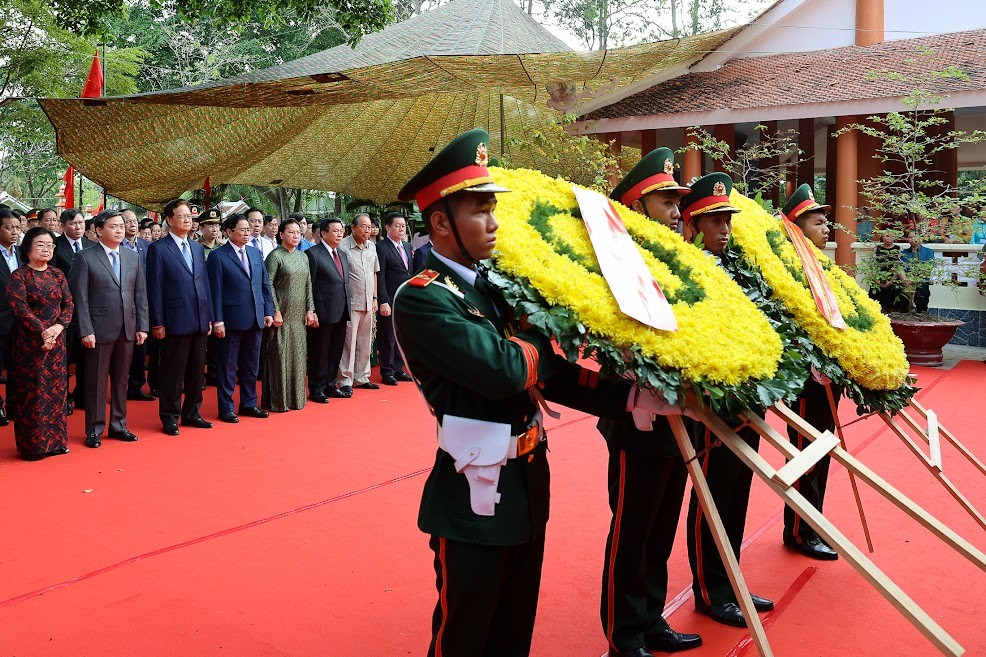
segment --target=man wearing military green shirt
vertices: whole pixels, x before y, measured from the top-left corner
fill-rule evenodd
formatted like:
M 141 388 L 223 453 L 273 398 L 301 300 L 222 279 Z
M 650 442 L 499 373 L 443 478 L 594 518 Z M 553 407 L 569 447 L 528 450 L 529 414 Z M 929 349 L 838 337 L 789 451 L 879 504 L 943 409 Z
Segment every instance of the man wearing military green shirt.
M 454 139 L 399 192 L 402 201 L 416 200 L 434 247 L 425 262 L 426 269 L 398 289 L 393 308 L 397 338 L 407 363 L 439 425 L 435 465 L 425 484 L 418 520 L 419 529 L 431 535 L 439 598 L 434 612 L 429 657 L 526 657 L 530 652 L 540 581 L 549 499 L 545 436 L 535 398 L 538 390 L 548 399 L 598 415 L 624 418 L 628 412 L 674 413 L 661 399 L 620 382 L 608 382 L 556 355 L 547 337 L 530 328 L 507 338 L 508 308 L 476 267 L 476 261 L 491 257 L 496 244 L 495 193 L 508 191 L 496 185 L 487 170 L 488 133 L 477 128 Z
M 600 419 L 597 426 L 606 440 L 609 453 L 608 475 L 609 503 L 613 514 L 607 539 L 602 581 L 601 620 L 608 643 L 610 657 L 649 657 L 652 651 L 677 652 L 702 645 L 701 636 L 674 632 L 662 615 L 666 603 L 668 580 L 667 562 L 672 550 L 687 477 L 687 472 L 668 421 L 661 416 L 654 421 L 652 430 L 642 431 L 628 418 L 618 420 Z M 674 179 L 674 155 L 669 148 L 659 148 L 646 155 L 612 191 L 611 198 L 677 232 L 680 218 L 679 201 L 689 190 Z
M 808 184 L 802 184 L 789 199 L 782 208 L 783 216 L 797 225 L 808 239 L 819 248 L 824 248 L 829 236 L 827 212 L 831 207 L 817 203 Z M 814 372 L 806 382 L 802 393 L 795 401 L 793 408 L 801 417 L 822 432 L 835 430 L 835 419 L 826 389 L 832 383 L 820 373 Z M 812 558 L 822 560 L 836 560 L 839 554 L 829 546 L 793 511 L 785 505 L 783 540 L 785 545 Z M 822 511 L 830 462 L 830 457 L 826 454 L 817 464 L 797 481 L 794 486 L 817 510 Z M 807 447 L 808 440 L 790 426 L 788 432 L 789 439 L 801 450 Z M 832 387 L 832 400 L 837 409 L 841 389 Z
M 752 471 L 728 448 L 719 444 L 710 429 L 697 421 L 693 425 L 693 442 L 710 490 L 737 562 L 739 561 L 752 480 Z M 691 494 L 686 524 L 688 555 L 692 573 L 696 610 L 723 624 L 745 628 L 746 622 L 729 581 L 727 572 L 713 540 L 708 524 L 699 506 L 694 490 Z M 718 172 L 704 176 L 692 184 L 690 193 L 681 200 L 681 212 L 685 227 L 686 239 L 701 234 L 704 249 L 717 256 L 725 251 L 730 241 L 733 214 L 740 211 L 730 204 L 729 196 L 733 182 L 727 174 Z M 759 435 L 748 426 L 736 432 L 756 451 L 759 444 Z M 757 611 L 770 611 L 774 605 L 769 599 L 751 595 Z M 741 423 L 735 418 L 722 418 L 734 428 Z M 727 335 L 731 327 L 723 327 Z

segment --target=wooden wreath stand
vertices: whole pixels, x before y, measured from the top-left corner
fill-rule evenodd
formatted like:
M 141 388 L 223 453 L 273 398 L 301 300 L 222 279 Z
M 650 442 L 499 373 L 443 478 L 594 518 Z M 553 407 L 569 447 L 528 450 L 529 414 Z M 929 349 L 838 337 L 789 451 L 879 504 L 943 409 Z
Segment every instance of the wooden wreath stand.
M 982 570 L 986 572 L 986 556 L 851 455 L 831 432 L 821 433 L 780 402 L 770 410 L 813 442 L 803 450 L 799 450 L 755 413 L 745 412 L 740 417 L 788 460 L 782 468 L 775 469 L 695 396 L 690 394 L 687 401 L 688 413 L 705 424 L 727 448 L 749 467 L 793 510 L 944 654 L 957 657 L 966 651 L 958 643 L 794 488 L 794 483 L 823 457 L 829 455 L 843 465 L 853 477 L 857 477 L 921 524 Z M 694 489 L 721 558 L 726 567 L 732 587 L 745 618 L 754 644 L 762 657 L 773 655 L 761 622 L 729 542 L 681 416 L 673 415 L 667 417 L 688 470 Z M 948 433 L 943 432 L 947 439 L 983 470 L 983 466 Z M 926 416 L 921 407 L 915 405 L 914 409 Z

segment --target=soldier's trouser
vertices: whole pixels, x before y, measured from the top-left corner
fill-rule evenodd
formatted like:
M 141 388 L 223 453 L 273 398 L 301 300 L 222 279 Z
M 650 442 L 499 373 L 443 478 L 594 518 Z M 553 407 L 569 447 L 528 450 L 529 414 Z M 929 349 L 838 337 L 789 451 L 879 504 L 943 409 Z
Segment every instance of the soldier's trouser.
M 537 605 L 544 549 L 544 536 L 543 532 L 529 543 L 516 546 L 490 546 L 465 543 L 432 536 L 429 544 L 434 553 L 439 599 L 433 615 L 432 636 L 427 655 L 435 657 L 528 657 L 530 650 Z
M 601 597 L 601 623 L 611 650 L 622 652 L 645 647 L 651 639 L 669 628 L 662 615 L 666 603 L 668 580 L 667 562 L 671 554 L 682 504 L 687 472 L 680 454 L 668 454 L 667 440 L 675 443 L 666 419 L 658 417 L 653 432 L 640 433 L 640 439 L 622 440 L 622 449 L 609 449 L 609 502 L 613 515 L 606 544 Z
M 835 423 L 824 386 L 809 378 L 802 394 L 795 402 L 793 409 L 796 413 L 820 431 L 834 431 Z M 830 457 L 826 455 L 810 470 L 795 483 L 794 488 L 800 492 L 810 504 L 820 511 L 822 510 L 830 462 Z M 785 505 L 784 512 L 784 537 L 799 542 L 818 536 L 813 529 Z M 788 435 L 791 442 L 800 450 L 806 448 L 811 442 L 789 426 Z M 837 406 L 840 398 L 840 390 L 833 386 L 833 394 Z
M 731 548 L 738 562 L 743 537 L 753 472 L 744 464 L 726 447 L 721 445 L 708 449 L 716 439 L 713 433 L 703 424 L 695 422 L 693 433 L 693 441 L 713 498 L 725 528 Z M 692 491 L 686 524 L 688 556 L 693 578 L 693 590 L 696 600 L 703 600 L 706 604 L 717 605 L 736 601 L 725 567 L 719 555 L 706 520 L 699 507 L 697 495 Z M 755 450 L 759 445 L 759 435 L 747 426 L 738 432 L 739 436 Z

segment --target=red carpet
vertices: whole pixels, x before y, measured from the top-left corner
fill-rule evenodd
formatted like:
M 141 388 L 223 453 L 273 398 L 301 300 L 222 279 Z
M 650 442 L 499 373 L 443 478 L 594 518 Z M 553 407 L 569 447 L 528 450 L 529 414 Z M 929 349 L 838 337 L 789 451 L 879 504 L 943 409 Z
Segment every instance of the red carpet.
M 101 450 L 82 446 L 82 413 L 70 417 L 71 454 L 35 463 L 17 460 L 9 426 L 0 456 L 0 507 L 5 528 L 0 537 L 0 656 L 326 656 L 360 654 L 424 655 L 434 597 L 434 577 L 426 537 L 415 528 L 418 497 L 434 451 L 432 421 L 411 383 L 293 412 L 204 430 L 184 428 L 178 438 L 160 433 L 155 403 L 130 403 L 130 428 L 141 437 L 136 445 L 105 439 Z M 742 564 L 752 590 L 777 600 L 777 610 L 763 617 L 777 655 L 932 655 L 935 649 L 844 562 L 820 563 L 795 555 L 780 546 L 780 502 L 762 483 L 755 482 Z M 567 410 L 552 432 L 553 505 L 534 655 L 599 655 L 606 649 L 598 618 L 599 580 L 608 515 L 605 494 L 606 451 L 590 417 Z M 986 650 L 986 629 L 982 623 L 984 574 L 864 486 L 863 496 L 877 552 L 871 558 L 975 656 Z M 869 419 L 848 428 L 849 447 L 866 463 L 981 549 L 986 548 L 983 532 L 877 419 Z M 986 364 L 965 362 L 951 371 L 921 370 L 921 401 L 982 459 L 986 454 L 979 414 Z M 671 574 L 673 628 L 702 633 L 706 645 L 691 655 L 755 655 L 743 631 L 717 625 L 693 613 L 683 535 L 679 534 Z M 825 514 L 860 545 L 864 545 L 845 470 L 833 465 Z M 982 477 L 947 446 L 943 447 L 945 472 L 982 511 L 986 506 Z M 217 410 L 211 388 L 202 415 L 211 420 Z M 855 416 L 848 404 L 843 406 L 844 422 Z

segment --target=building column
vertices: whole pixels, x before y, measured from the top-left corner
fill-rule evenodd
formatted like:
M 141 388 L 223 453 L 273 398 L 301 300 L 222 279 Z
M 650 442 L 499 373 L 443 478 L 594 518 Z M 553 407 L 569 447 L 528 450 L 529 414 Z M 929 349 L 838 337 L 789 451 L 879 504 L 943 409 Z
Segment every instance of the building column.
M 772 202 L 776 208 L 780 206 L 780 189 L 784 179 L 782 175 L 777 184 L 773 185 L 769 188 L 761 189 L 764 199 Z M 761 133 L 761 139 L 769 139 L 776 136 L 778 132 L 778 121 L 767 121 L 762 124 L 766 127 Z M 766 158 L 761 163 L 764 169 L 768 169 L 775 173 L 780 173 L 780 158 L 776 156 L 772 157 Z M 752 193 L 755 190 L 748 190 Z
M 798 147 L 800 151 L 797 164 L 796 185 L 809 184 L 814 192 L 815 150 L 815 141 L 814 126 L 816 121 L 812 118 L 798 120 Z
M 657 141 L 656 130 L 651 129 L 649 130 L 641 130 L 640 134 L 641 144 L 641 158 L 657 148 Z
M 884 0 L 856 0 L 856 46 L 866 46 L 884 42 Z
M 720 124 L 713 126 L 713 133 L 716 140 L 724 142 L 728 145 L 728 151 L 731 157 L 735 152 L 735 124 Z M 725 169 L 721 162 L 715 161 L 713 163 L 714 171 L 724 173 Z
M 700 149 L 689 149 L 684 152 L 682 164 L 682 177 L 681 184 L 688 185 L 695 178 L 701 177 L 702 173 L 702 164 L 703 154 Z M 684 128 L 684 145 L 700 144 L 698 137 L 692 134 L 689 128 Z
M 836 172 L 838 168 L 838 157 L 836 145 L 836 139 L 833 135 L 836 126 L 831 126 L 825 123 L 826 137 L 826 161 L 825 172 L 826 176 L 825 191 L 825 195 L 826 203 L 834 207 L 838 196 L 837 189 Z
M 855 264 L 855 255 L 852 249 L 852 243 L 855 238 L 857 228 L 856 215 L 859 200 L 858 187 L 858 135 L 856 131 L 847 131 L 839 136 L 836 141 L 837 167 L 835 167 L 836 183 L 836 197 L 832 203 L 836 222 L 844 228 L 836 231 L 836 264 L 843 266 L 851 266 Z M 857 121 L 857 116 L 837 117 L 836 127 L 837 131 Z

